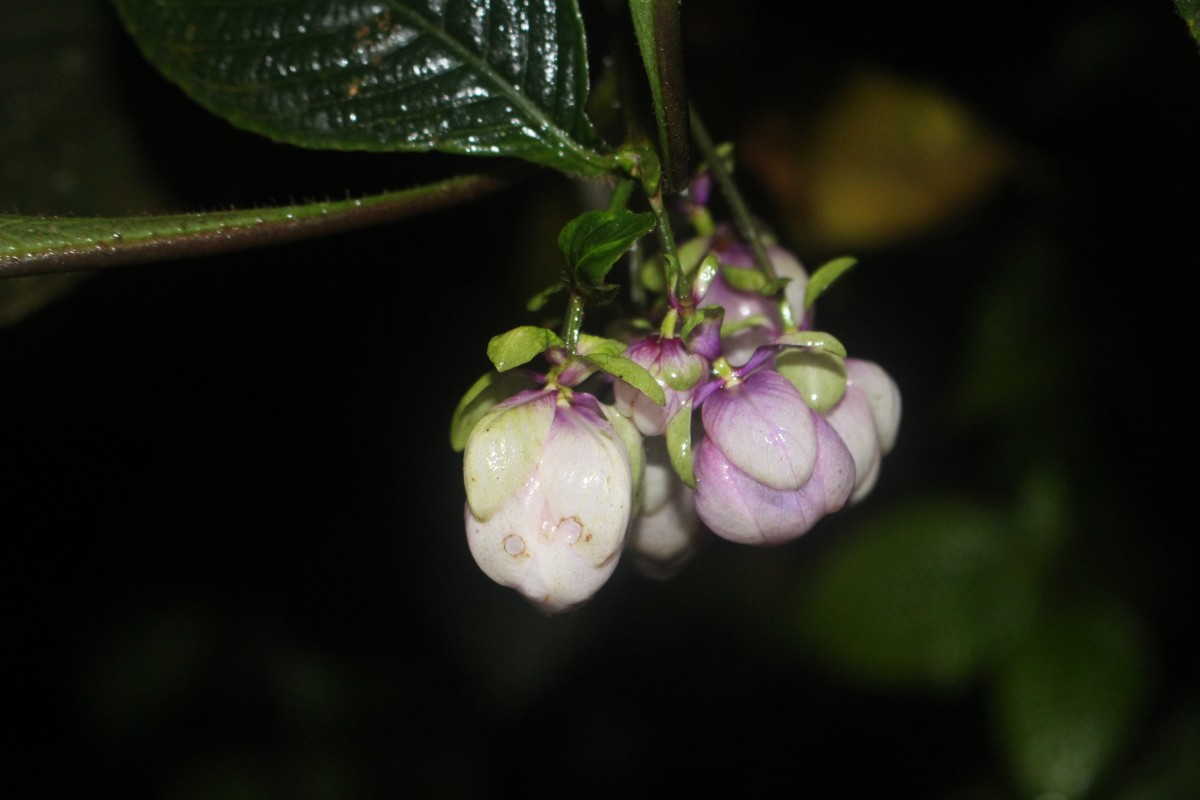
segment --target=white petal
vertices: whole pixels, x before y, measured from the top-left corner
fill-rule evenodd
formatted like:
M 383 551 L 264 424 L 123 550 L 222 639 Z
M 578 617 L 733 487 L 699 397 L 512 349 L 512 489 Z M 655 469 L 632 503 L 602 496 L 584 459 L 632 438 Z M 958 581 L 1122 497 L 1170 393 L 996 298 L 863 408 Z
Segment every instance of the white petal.
M 660 579 L 671 577 L 693 552 L 700 533 L 700 522 L 695 509 L 694 492 L 682 482 L 674 472 L 662 438 L 655 438 L 648 441 L 642 512 L 631 521 L 626 546 L 633 556 L 635 565 L 641 572 L 649 577 Z
M 848 384 L 857 385 L 863 392 L 871 409 L 884 455 L 890 452 L 895 443 L 901 418 L 901 396 L 898 387 L 892 378 L 878 365 L 873 362 L 856 359 L 847 359 L 846 363 L 848 380 Z
M 877 477 L 882 454 L 882 449 L 873 415 L 867 398 L 858 384 L 849 384 L 842 398 L 824 418 L 836 432 L 850 452 L 854 463 L 857 479 L 852 500 L 857 501 L 866 496 Z
M 600 566 L 614 560 L 622 545 L 632 506 L 632 475 L 625 447 L 605 420 L 595 421 L 573 409 L 559 407 L 538 473 L 546 500 L 548 521 L 577 555 L 593 566 Z

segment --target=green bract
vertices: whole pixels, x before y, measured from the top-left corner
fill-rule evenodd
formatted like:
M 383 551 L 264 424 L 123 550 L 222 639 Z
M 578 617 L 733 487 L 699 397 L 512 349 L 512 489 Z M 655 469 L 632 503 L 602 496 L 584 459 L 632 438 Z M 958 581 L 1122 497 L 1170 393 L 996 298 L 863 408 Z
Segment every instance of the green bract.
M 528 402 L 494 408 L 482 417 L 470 433 L 464 456 L 464 472 L 468 502 L 475 517 L 482 521 L 488 520 L 514 493 L 525 481 L 539 462 L 555 416 L 554 403 Z
M 618 259 L 622 257 L 638 239 L 653 230 L 655 223 L 654 215 L 649 213 L 639 214 L 623 210 L 586 212 L 566 224 L 558 237 L 558 244 L 566 260 L 569 274 L 576 289 L 586 295 L 614 291 L 616 287 L 606 283 L 606 277 Z
M 451 446 L 458 453 L 465 448 L 469 436 L 476 423 L 495 405 L 522 390 L 536 387 L 536 382 L 524 374 L 490 372 L 485 374 L 471 386 L 461 399 L 452 416 L 451 429 Z
M 549 348 L 563 345 L 562 339 L 553 331 L 535 326 L 521 326 L 494 337 L 488 342 L 487 355 L 500 373 L 525 364 Z
M 818 298 L 843 274 L 857 263 L 856 259 L 849 257 L 841 257 L 828 262 L 816 270 L 812 275 L 805 290 L 804 301 L 804 311 L 810 309 Z

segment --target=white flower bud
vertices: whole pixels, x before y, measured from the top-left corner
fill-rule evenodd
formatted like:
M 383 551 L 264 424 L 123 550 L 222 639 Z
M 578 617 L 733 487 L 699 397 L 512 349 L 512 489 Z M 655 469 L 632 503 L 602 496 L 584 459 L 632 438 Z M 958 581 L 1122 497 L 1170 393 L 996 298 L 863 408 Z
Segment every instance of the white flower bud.
M 593 396 L 576 392 L 568 400 L 552 389 L 522 393 L 495 407 L 475 426 L 467 443 L 464 474 L 467 491 L 466 524 L 469 548 L 483 572 L 499 583 L 516 589 L 548 612 L 564 611 L 588 599 L 610 576 L 618 561 L 632 507 L 632 479 L 629 455 Z

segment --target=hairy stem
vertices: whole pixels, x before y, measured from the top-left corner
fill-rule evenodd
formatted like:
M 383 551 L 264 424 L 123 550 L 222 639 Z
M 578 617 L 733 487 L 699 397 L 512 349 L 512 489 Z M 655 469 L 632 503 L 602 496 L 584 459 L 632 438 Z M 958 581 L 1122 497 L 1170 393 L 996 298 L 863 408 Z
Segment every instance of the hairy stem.
M 757 266 L 767 280 L 772 281 L 778 277 L 762 242 L 758 228 L 753 222 L 746 204 L 724 164 L 699 116 L 693 107 L 691 111 L 692 133 L 708 165 L 709 170 L 717 182 L 729 206 L 739 233 L 750 246 Z M 797 330 L 794 314 L 781 288 L 778 293 L 779 310 L 785 331 L 790 332 Z

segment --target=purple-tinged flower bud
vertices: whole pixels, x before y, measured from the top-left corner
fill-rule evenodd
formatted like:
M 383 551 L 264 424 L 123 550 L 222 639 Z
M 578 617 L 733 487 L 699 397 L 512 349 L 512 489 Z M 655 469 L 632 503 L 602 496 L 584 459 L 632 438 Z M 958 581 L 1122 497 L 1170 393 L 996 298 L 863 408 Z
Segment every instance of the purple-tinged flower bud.
M 683 483 L 673 471 L 663 438 L 656 437 L 646 440 L 646 468 L 643 486 L 641 511 L 631 522 L 627 538 L 627 546 L 639 571 L 650 577 L 664 579 L 674 574 L 692 554 L 700 533 L 700 523 L 695 508 L 694 491 Z
M 666 401 L 665 406 L 659 406 L 646 395 L 621 379 L 614 383 L 614 399 L 617 409 L 632 420 L 644 436 L 663 435 L 669 421 L 691 395 L 692 390 L 708 372 L 709 364 L 703 356 L 689 352 L 681 340 L 673 337 L 667 339 L 655 333 L 634 343 L 625 351 L 625 356 L 646 369 L 664 390 Z
M 847 380 L 846 391 L 841 400 L 824 417 L 846 444 L 853 458 L 857 476 L 850 502 L 857 502 L 867 496 L 877 480 L 882 459 L 894 446 L 901 414 L 901 400 L 898 387 L 888 374 L 874 362 L 855 359 L 846 359 Z
M 763 325 L 745 328 L 723 338 L 724 355 L 731 364 L 743 365 L 757 347 L 771 342 L 783 329 L 776 301 L 751 291 L 740 291 L 733 288 L 723 276 L 718 275 L 698 305 L 720 305 L 725 309 L 724 325 L 732 325 L 757 316 L 764 321 Z M 772 245 L 765 248 L 778 278 L 791 278 L 785 289 L 785 295 L 798 319 L 803 312 L 803 302 L 809 276 L 795 256 L 784 248 Z M 757 269 L 750 248 L 740 243 L 717 248 L 718 259 L 723 267 L 752 270 Z
M 480 568 L 496 582 L 513 587 L 548 612 L 564 611 L 588 599 L 610 576 L 618 560 L 632 508 L 632 477 L 628 451 L 605 417 L 598 401 L 589 394 L 548 389 L 523 392 L 497 405 L 476 424 L 465 449 L 464 476 L 467 494 L 465 517 L 469 547 Z
M 807 532 L 821 516 L 840 509 L 849 497 L 855 481 L 854 462 L 847 447 L 828 423 L 806 405 L 793 385 L 774 371 L 760 370 L 743 379 L 732 381 L 706 399 L 701 414 L 706 435 L 696 450 L 694 466 L 697 484 L 696 505 L 701 519 L 717 534 L 732 541 L 754 544 L 779 544 Z

